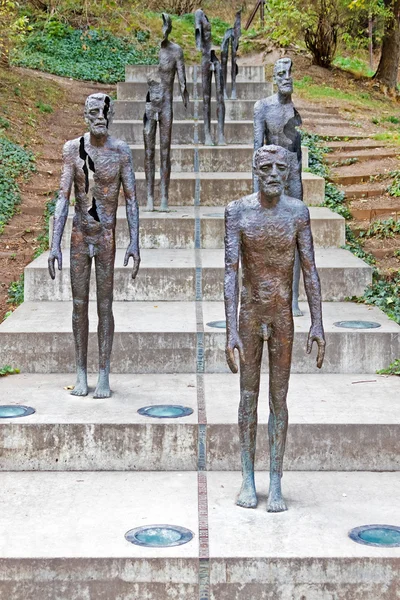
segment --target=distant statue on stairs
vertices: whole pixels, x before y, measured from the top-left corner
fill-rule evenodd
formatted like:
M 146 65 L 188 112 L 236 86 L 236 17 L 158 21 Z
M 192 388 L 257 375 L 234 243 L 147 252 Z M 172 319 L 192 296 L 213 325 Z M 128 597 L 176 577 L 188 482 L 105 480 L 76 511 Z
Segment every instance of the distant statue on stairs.
M 217 106 L 217 116 L 218 126 L 217 133 L 218 145 L 226 145 L 224 134 L 225 116 L 224 87 L 224 82 L 221 64 L 214 50 L 212 50 L 211 29 L 211 25 L 205 13 L 199 8 L 195 14 L 195 28 L 196 46 L 198 50 L 202 52 L 202 61 L 201 65 L 202 77 L 203 111 L 204 135 L 204 141 L 205 145 L 214 145 L 211 133 L 211 100 L 212 78 L 213 72 L 215 81 Z
M 77 380 L 71 395 L 84 396 L 88 394 L 87 370 L 89 289 L 92 261 L 94 257 L 97 297 L 99 360 L 99 378 L 94 394 L 94 398 L 108 398 L 111 394 L 109 379 L 111 354 L 114 331 L 114 321 L 112 309 L 115 248 L 115 232 L 119 193 L 122 184 L 125 196 L 130 242 L 124 258 L 124 266 L 133 258 L 132 279 L 136 277 L 140 265 L 138 207 L 136 198 L 135 179 L 130 148 L 126 143 L 110 136 L 108 131 L 113 115 L 113 103 L 108 95 L 98 93 L 88 96 L 85 105 L 85 119 L 90 131 L 81 137 L 67 142 L 63 151 L 63 166 L 59 194 L 55 210 L 54 227 L 48 262 L 50 277 L 55 280 L 55 260 L 60 271 L 62 264 L 61 240 L 67 219 L 71 190 L 75 189 L 75 210 L 71 236 L 70 265 L 73 306 L 72 324 L 75 345 Z M 89 170 L 93 173 L 94 185 L 89 198 Z
M 236 88 L 236 78 L 238 71 L 237 58 L 236 60 L 241 34 L 241 9 L 236 14 L 234 27 L 227 30 L 224 36 L 221 46 L 221 62 L 224 85 L 224 96 L 226 100 L 228 98 L 227 91 L 227 77 L 229 53 L 229 48 L 231 48 L 231 99 L 237 99 Z
M 322 318 L 320 281 L 315 264 L 309 210 L 300 200 L 288 197 L 285 192 L 285 184 L 290 172 L 289 152 L 280 146 L 271 145 L 261 147 L 254 153 L 253 168 L 259 180 L 260 191 L 230 203 L 225 210 L 226 235 L 225 240 L 225 268 L 224 291 L 226 322 L 226 356 L 229 367 L 235 374 L 238 369 L 233 351 L 239 350 L 240 371 L 239 431 L 243 480 L 237 503 L 240 507 L 255 508 L 257 504 L 254 473 L 257 427 L 257 412 L 261 366 L 264 344 L 268 343 L 269 369 L 269 399 L 270 413 L 268 427 L 270 451 L 270 483 L 267 512 L 281 512 L 287 509 L 281 490 L 281 482 L 288 421 L 288 413 L 286 401 L 291 367 L 294 332 L 292 313 L 292 278 L 296 246 L 299 253 L 304 274 L 305 287 L 311 315 L 311 323 L 307 344 L 307 353 L 311 352 L 314 341 L 318 346 L 317 367 L 321 369 L 326 351 Z M 239 310 L 239 266 L 242 270 L 240 306 Z
M 292 63 L 291 58 L 281 58 L 274 65 L 274 81 L 278 89 L 277 93 L 261 100 L 257 101 L 254 107 L 254 151 L 266 144 L 273 144 L 284 147 L 289 151 L 290 171 L 286 186 L 286 192 L 289 196 L 303 200 L 301 135 L 297 128 L 302 124 L 301 118 L 292 101 L 293 81 L 291 73 Z M 298 303 L 300 275 L 300 266 L 298 254 L 296 253 L 294 273 L 293 298 L 293 316 L 302 316 Z M 259 191 L 258 177 L 253 173 L 253 191 Z
M 145 152 L 145 173 L 147 184 L 147 210 L 154 211 L 155 159 L 157 121 L 159 125 L 160 145 L 160 177 L 161 197 L 160 210 L 164 211 L 168 210 L 171 167 L 171 142 L 173 118 L 173 96 L 175 75 L 177 74 L 182 98 L 185 107 L 187 107 L 189 96 L 187 89 L 185 67 L 182 48 L 168 39 L 172 29 L 171 17 L 163 12 L 163 38 L 159 55 L 158 77 L 149 78 L 143 129 Z

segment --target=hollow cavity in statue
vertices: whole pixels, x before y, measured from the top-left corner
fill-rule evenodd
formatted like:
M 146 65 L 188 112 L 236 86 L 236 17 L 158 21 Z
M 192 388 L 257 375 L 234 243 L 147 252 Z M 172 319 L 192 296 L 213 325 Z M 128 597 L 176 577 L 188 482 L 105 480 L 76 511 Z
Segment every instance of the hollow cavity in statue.
M 286 193 L 290 196 L 303 201 L 301 136 L 298 128 L 302 123 L 301 118 L 292 101 L 293 81 L 291 73 L 292 63 L 291 58 L 283 58 L 276 62 L 274 68 L 274 81 L 278 89 L 276 94 L 256 102 L 254 109 L 254 151 L 266 144 L 274 144 L 286 148 L 289 152 L 289 161 L 290 167 L 286 185 Z M 298 303 L 300 276 L 300 264 L 298 254 L 296 251 L 293 287 L 293 316 L 302 316 Z M 257 176 L 253 174 L 253 191 L 259 191 L 259 184 Z
M 186 109 L 189 97 L 186 85 L 186 78 L 182 47 L 168 40 L 172 27 L 171 17 L 163 12 L 163 38 L 159 54 L 158 76 L 149 78 L 143 129 L 145 152 L 145 173 L 147 185 L 147 211 L 154 211 L 155 165 L 155 157 L 157 122 L 159 126 L 160 144 L 160 190 L 161 194 L 160 211 L 168 211 L 171 168 L 171 142 L 173 119 L 173 100 L 175 76 L 177 73 L 182 100 Z
M 112 308 L 115 249 L 115 231 L 119 192 L 122 184 L 126 201 L 126 209 L 130 238 L 124 261 L 126 267 L 131 256 L 133 260 L 132 279 L 136 277 L 140 265 L 138 210 L 131 153 L 127 144 L 110 136 L 108 131 L 113 115 L 113 105 L 109 96 L 102 94 L 93 94 L 87 98 L 85 106 L 85 119 L 90 131 L 79 138 L 65 143 L 63 151 L 63 165 L 59 195 L 56 204 L 53 233 L 48 263 L 51 278 L 55 280 L 55 262 L 62 269 L 61 241 L 67 218 L 71 191 L 73 186 L 75 191 L 75 211 L 73 219 L 70 254 L 70 265 L 73 306 L 72 324 L 75 347 L 77 380 L 71 395 L 84 396 L 88 395 L 88 382 L 87 377 L 89 288 L 92 262 L 94 258 L 97 296 L 99 361 L 99 374 L 97 386 L 94 393 L 94 398 L 108 398 L 111 394 L 109 379 L 111 354 L 114 331 L 114 321 Z M 89 197 L 89 172 L 93 174 L 93 188 Z
M 238 369 L 235 359 L 235 348 L 240 352 L 240 387 L 239 428 L 243 482 L 237 501 L 240 507 L 255 508 L 257 504 L 254 472 L 257 426 L 257 411 L 261 365 L 264 342 L 268 343 L 269 369 L 269 401 L 270 413 L 268 426 L 270 453 L 270 483 L 267 512 L 280 512 L 287 509 L 281 488 L 281 481 L 288 423 L 287 395 L 291 364 L 294 328 L 292 310 L 292 291 L 295 251 L 297 246 L 304 275 L 305 288 L 311 315 L 311 323 L 306 350 L 310 354 L 314 340 L 318 346 L 317 367 L 321 367 L 324 359 L 325 345 L 322 317 L 320 283 L 315 263 L 309 211 L 302 201 L 285 195 L 285 187 L 290 171 L 289 151 L 281 147 L 270 145 L 259 148 L 254 155 L 253 168 L 259 182 L 260 191 L 229 204 L 225 212 L 226 235 L 225 240 L 225 268 L 224 295 L 227 331 L 226 354 L 228 365 L 235 374 Z M 242 282 L 239 317 L 238 321 L 239 287 L 239 261 L 242 269 Z

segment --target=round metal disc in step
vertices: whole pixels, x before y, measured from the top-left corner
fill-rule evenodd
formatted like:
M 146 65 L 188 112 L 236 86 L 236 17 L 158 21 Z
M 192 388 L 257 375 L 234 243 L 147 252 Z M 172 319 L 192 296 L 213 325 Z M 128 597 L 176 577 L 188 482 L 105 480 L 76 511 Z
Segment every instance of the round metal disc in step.
M 208 328 L 209 327 L 222 329 L 226 329 L 226 322 L 225 320 L 221 320 L 219 321 L 212 321 L 207 323 Z
M 151 406 L 143 407 L 138 410 L 138 413 L 143 416 L 151 417 L 156 418 L 177 418 L 189 416 L 193 413 L 193 409 L 179 405 L 172 405 L 166 404 L 164 405 L 155 405 Z
M 194 534 L 188 529 L 179 526 L 163 525 L 154 525 L 139 527 L 128 531 L 125 535 L 126 540 L 131 543 L 139 546 L 159 548 L 173 547 L 185 544 L 192 540 Z
M 31 415 L 35 413 L 35 409 L 31 407 L 26 406 L 22 405 L 0 405 L 0 418 L 16 418 L 23 417 Z
M 350 320 L 348 321 L 344 321 L 334 322 L 334 326 L 342 328 L 353 329 L 372 329 L 381 327 L 381 324 L 376 322 L 357 320 Z
M 400 547 L 400 527 L 396 526 L 372 524 L 374 525 L 368 525 L 362 526 L 352 529 L 349 533 L 350 538 L 357 543 L 377 547 L 382 547 L 389 548 Z

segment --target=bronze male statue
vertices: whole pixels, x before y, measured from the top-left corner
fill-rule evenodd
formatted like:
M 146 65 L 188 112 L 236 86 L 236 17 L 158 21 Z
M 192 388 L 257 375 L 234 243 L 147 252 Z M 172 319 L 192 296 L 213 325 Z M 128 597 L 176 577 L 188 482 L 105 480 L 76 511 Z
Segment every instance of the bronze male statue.
M 241 9 L 236 14 L 233 28 L 229 28 L 225 33 L 221 46 L 221 63 L 223 76 L 224 94 L 225 99 L 227 99 L 227 72 L 228 66 L 229 48 L 231 48 L 231 99 L 237 99 L 236 88 L 236 77 L 238 73 L 237 54 L 241 33 Z
M 211 134 L 211 98 L 212 74 L 214 73 L 215 80 L 217 107 L 218 135 L 218 145 L 226 145 L 224 134 L 225 114 L 224 89 L 223 75 L 220 61 L 212 48 L 211 31 L 211 24 L 203 11 L 199 8 L 195 14 L 195 30 L 196 46 L 198 50 L 202 52 L 202 81 L 203 103 L 204 141 L 205 145 L 214 145 Z
M 163 12 L 163 38 L 159 54 L 158 79 L 149 78 L 148 83 L 149 89 L 147 94 L 144 120 L 145 174 L 147 182 L 147 210 L 154 211 L 155 154 L 157 121 L 159 123 L 160 145 L 160 162 L 161 196 L 160 210 L 168 211 L 168 197 L 171 169 L 171 141 L 173 118 L 173 90 L 175 77 L 177 73 L 182 99 L 186 109 L 189 97 L 186 85 L 185 67 L 182 48 L 168 39 L 172 29 L 172 23 L 169 15 Z
M 292 279 L 295 251 L 297 245 L 304 274 L 305 287 L 311 314 L 311 322 L 306 351 L 311 352 L 315 340 L 318 346 L 317 367 L 321 367 L 324 359 L 325 343 L 322 320 L 320 283 L 315 264 L 309 213 L 308 209 L 300 200 L 286 196 L 284 190 L 289 171 L 288 150 L 271 145 L 262 147 L 254 153 L 253 168 L 260 181 L 260 191 L 229 204 L 225 212 L 226 235 L 225 240 L 225 270 L 224 293 L 227 329 L 226 358 L 231 371 L 237 373 L 234 350 L 238 349 L 240 358 L 240 389 L 239 428 L 243 482 L 237 501 L 238 506 L 255 509 L 257 500 L 254 478 L 254 462 L 256 446 L 257 413 L 262 355 L 264 342 L 268 342 L 269 368 L 269 405 L 270 485 L 267 511 L 279 512 L 287 509 L 281 490 L 282 467 L 288 423 L 288 413 L 286 401 L 290 373 L 294 330 L 292 314 Z M 239 260 L 242 268 L 242 282 L 239 327 L 237 321 L 239 289 Z
M 85 105 L 85 119 L 90 132 L 66 143 L 63 152 L 63 166 L 59 194 L 56 205 L 53 234 L 48 263 L 51 278 L 55 280 L 55 260 L 58 264 L 58 270 L 62 269 L 61 240 L 67 218 L 71 189 L 75 190 L 75 210 L 71 237 L 70 264 L 73 305 L 72 325 L 75 344 L 77 379 L 72 394 L 78 396 L 88 395 L 87 371 L 89 282 L 93 257 L 95 262 L 97 297 L 99 360 L 99 378 L 94 394 L 94 398 L 105 398 L 111 395 L 109 380 L 110 362 L 114 330 L 114 321 L 112 309 L 115 248 L 115 230 L 119 191 L 122 184 L 126 200 L 126 209 L 130 235 L 130 242 L 125 255 L 124 266 L 128 265 L 129 257 L 133 258 L 132 279 L 136 278 L 140 262 L 138 228 L 138 208 L 135 189 L 135 179 L 130 149 L 127 144 L 110 136 L 107 130 L 113 116 L 113 105 L 109 96 L 99 93 L 88 96 Z M 94 185 L 91 198 L 89 198 L 89 169 L 93 174 Z
M 297 128 L 302 124 L 301 118 L 292 101 L 293 83 L 291 74 L 292 62 L 290 58 L 282 58 L 277 61 L 274 67 L 274 80 L 278 89 L 277 93 L 256 103 L 254 107 L 254 151 L 266 144 L 274 144 L 286 148 L 289 152 L 290 169 L 287 183 L 286 192 L 289 196 L 303 200 L 302 169 L 301 136 Z M 302 316 L 298 304 L 300 273 L 299 259 L 296 252 L 293 289 L 293 316 Z M 254 191 L 259 191 L 257 176 L 253 174 Z

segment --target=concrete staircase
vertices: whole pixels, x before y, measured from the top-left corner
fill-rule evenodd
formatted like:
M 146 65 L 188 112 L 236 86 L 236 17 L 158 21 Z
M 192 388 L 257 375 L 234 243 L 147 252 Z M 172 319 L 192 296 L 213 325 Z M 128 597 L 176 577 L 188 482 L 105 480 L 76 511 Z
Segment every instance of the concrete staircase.
M 192 116 L 202 114 L 196 70 L 187 70 L 193 98 L 186 114 L 177 100 L 175 114 L 170 213 L 141 212 L 142 267 L 135 284 L 121 264 L 128 237 L 123 207 L 119 207 L 114 308 L 116 324 L 112 366 L 113 398 L 106 400 L 76 399 L 65 388 L 74 382 L 74 351 L 72 338 L 68 248 L 72 211 L 64 234 L 64 268 L 53 283 L 47 275 L 45 253 L 25 270 L 25 301 L 0 327 L 0 363 L 21 367 L 23 374 L 0 381 L 2 403 L 18 403 L 35 407 L 36 413 L 24 419 L 2 419 L 0 477 L 0 600 L 206 600 L 378 600 L 391 600 L 399 596 L 400 549 L 381 549 L 354 544 L 346 535 L 351 528 L 370 523 L 400 524 L 400 412 L 398 379 L 380 377 L 374 373 L 400 356 L 400 327 L 375 308 L 344 301 L 347 297 L 361 294 L 372 278 L 371 268 L 344 249 L 345 219 L 318 205 L 323 201 L 324 181 L 304 173 L 305 199 L 311 207 L 312 226 L 323 291 L 327 354 L 322 372 L 316 372 L 315 359 L 304 352 L 309 325 L 309 308 L 303 301 L 304 316 L 295 320 L 295 340 L 289 401 L 290 421 L 283 487 L 290 511 L 275 516 L 265 512 L 268 480 L 267 378 L 264 374 L 260 398 L 257 467 L 259 502 L 257 510 L 243 510 L 233 504 L 241 481 L 237 421 L 239 379 L 228 372 L 224 354 L 225 337 L 222 292 L 223 270 L 223 206 L 251 190 L 252 106 L 257 99 L 272 92 L 260 67 L 247 67 L 238 82 L 238 101 L 227 101 L 227 147 L 206 148 L 200 144 L 202 125 Z M 141 206 L 146 202 L 140 119 L 144 109 L 146 67 L 126 67 L 127 82 L 119 84 L 113 132 L 131 143 Z M 166 549 L 143 548 L 129 544 L 123 535 L 133 527 L 164 523 L 187 527 L 196 534 L 189 544 Z M 157 419 L 139 415 L 138 408 L 154 404 L 181 404 L 194 410 L 182 419 Z M 91 303 L 89 366 L 93 391 L 97 364 L 96 307 Z M 378 322 L 379 328 L 348 330 L 336 325 L 346 319 Z

